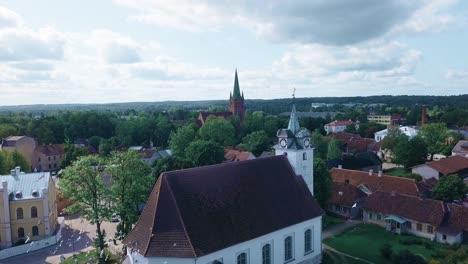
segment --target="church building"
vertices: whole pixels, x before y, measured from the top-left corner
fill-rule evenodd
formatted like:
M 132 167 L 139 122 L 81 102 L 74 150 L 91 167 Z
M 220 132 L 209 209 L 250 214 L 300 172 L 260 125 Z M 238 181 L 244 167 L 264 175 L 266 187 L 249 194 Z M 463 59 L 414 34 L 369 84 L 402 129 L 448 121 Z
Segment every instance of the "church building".
M 245 116 L 244 96 L 243 91 L 241 94 L 239 83 L 237 69 L 235 72 L 234 86 L 233 90 L 230 94 L 229 105 L 229 111 L 219 112 L 214 112 L 206 111 L 200 112 L 197 121 L 198 126 L 203 126 L 209 116 L 213 116 L 222 118 L 227 119 L 232 116 L 238 116 L 242 124 Z
M 322 217 L 324 213 L 313 196 L 313 148 L 310 142 L 310 131 L 300 127 L 293 107 L 288 128 L 278 130 L 278 144 L 276 148 L 276 156 L 174 171 L 162 173 L 158 180 L 136 225 L 123 241 L 127 248 L 127 256 L 124 263 L 173 264 L 280 264 L 288 263 L 295 264 L 320 263 L 322 256 Z

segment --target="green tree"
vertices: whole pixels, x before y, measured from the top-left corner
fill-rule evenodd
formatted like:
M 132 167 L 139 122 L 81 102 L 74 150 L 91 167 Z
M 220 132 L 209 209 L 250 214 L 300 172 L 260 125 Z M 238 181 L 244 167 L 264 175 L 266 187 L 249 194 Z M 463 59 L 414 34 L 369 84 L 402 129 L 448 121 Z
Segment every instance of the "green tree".
M 185 158 L 185 150 L 191 142 L 195 140 L 196 136 L 196 132 L 195 131 L 191 125 L 187 125 L 181 127 L 176 130 L 176 132 L 171 133 L 171 135 L 169 141 L 169 146 L 172 151 L 173 155 L 174 155 L 181 158 Z
M 270 144 L 269 143 L 269 138 L 265 131 L 261 130 L 262 131 L 255 131 L 249 134 L 242 139 L 242 143 L 241 146 L 248 151 L 252 152 L 255 156 L 259 156 L 262 152 L 268 150 Z
M 109 219 L 111 214 L 111 210 L 108 205 L 113 198 L 111 195 L 110 188 L 104 182 L 103 173 L 105 166 L 103 159 L 98 156 L 81 157 L 71 166 L 64 169 L 63 176 L 59 183 L 59 187 L 63 196 L 75 202 L 65 210 L 69 213 L 75 213 L 80 212 L 81 216 L 87 220 L 92 224 L 96 225 L 96 232 L 97 236 L 94 245 L 99 252 L 104 250 L 104 234 L 101 226 L 102 222 Z M 99 263 L 105 263 L 103 256 L 101 256 Z
M 65 168 L 70 165 L 80 157 L 85 156 L 89 153 L 88 152 L 86 148 L 78 147 L 73 144 L 68 143 L 67 141 L 64 146 L 64 152 L 65 152 L 61 161 L 60 168 Z
M 224 159 L 224 150 L 222 146 L 213 141 L 196 140 L 189 145 L 186 150 L 186 160 L 192 162 L 193 166 L 197 167 L 221 163 Z
M 323 209 L 326 205 L 332 194 L 331 190 L 333 181 L 330 173 L 325 163 L 322 159 L 315 157 L 314 160 L 314 196 Z
M 443 152 L 446 145 L 446 142 L 449 135 L 449 131 L 444 123 L 431 123 L 433 124 L 428 124 L 422 127 L 420 134 L 427 146 L 428 153 L 430 154 L 430 160 L 433 160 L 434 154 L 438 154 Z
M 112 144 L 110 140 L 108 139 L 102 139 L 100 142 L 98 150 L 99 154 L 100 155 L 104 157 L 105 157 L 109 156 L 112 149 Z
M 332 139 L 328 142 L 327 153 L 327 160 L 331 160 L 336 159 L 341 157 L 341 151 L 339 148 L 340 144 L 341 146 L 341 141 L 340 141 L 336 139 Z
M 129 151 L 125 152 L 112 152 L 109 161 L 110 165 L 107 170 L 111 176 L 111 189 L 114 205 L 112 210 L 119 215 L 120 219 L 117 229 L 116 238 L 121 239 L 127 235 L 131 229 L 133 224 L 137 221 L 139 216 L 138 205 L 146 201 L 154 183 L 149 168 L 141 159 L 140 154 L 135 151 Z
M 400 136 L 397 144 L 394 148 L 393 155 L 393 162 L 397 164 L 402 165 L 406 168 L 409 168 L 421 164 L 425 162 L 428 154 L 427 147 L 426 143 L 424 141 L 421 137 L 417 136 L 410 139 L 406 136 Z
M 386 152 L 391 151 L 389 152 L 393 152 L 394 149 L 398 142 L 399 138 L 401 134 L 398 126 L 393 126 L 388 128 L 388 132 L 386 137 L 382 140 L 381 145 L 381 149 L 385 151 Z
M 328 147 L 327 142 L 325 142 L 321 133 L 316 129 L 312 134 L 311 141 L 312 139 L 312 145 L 315 147 L 314 156 L 318 157 L 322 159 L 326 159 L 327 157 L 327 149 Z
M 166 147 L 168 145 L 168 141 L 171 133 L 172 132 L 174 127 L 173 126 L 166 115 L 160 114 L 156 120 L 156 124 L 157 128 L 156 129 L 155 142 L 154 142 L 156 146 Z
M 11 168 L 18 166 L 20 166 L 22 171 L 26 172 L 30 172 L 31 171 L 30 168 L 31 167 L 29 163 L 24 156 L 17 151 L 16 150 L 11 153 L 11 162 L 12 160 Z
M 168 157 L 167 157 L 154 161 L 152 173 L 154 179 L 157 180 L 161 173 L 169 171 L 183 169 L 192 167 L 192 163 L 184 159 L 182 159 L 173 155 Z
M 209 141 L 213 141 L 223 146 L 232 146 L 235 142 L 235 130 L 231 123 L 223 118 L 209 117 L 206 123 L 199 129 L 199 134 L 202 140 Z
M 92 147 L 96 150 L 100 149 L 99 148 L 100 143 L 103 138 L 98 136 L 93 136 L 88 139 L 88 141 L 90 146 Z
M 468 191 L 468 189 L 461 178 L 457 175 L 449 175 L 445 176 L 442 176 L 435 186 L 433 187 L 432 191 L 432 195 L 434 199 L 450 202 L 457 199 L 462 199 Z
M 8 124 L 0 124 L 0 139 L 4 139 L 5 138 L 13 135 L 17 135 L 18 134 L 18 130 L 15 126 Z

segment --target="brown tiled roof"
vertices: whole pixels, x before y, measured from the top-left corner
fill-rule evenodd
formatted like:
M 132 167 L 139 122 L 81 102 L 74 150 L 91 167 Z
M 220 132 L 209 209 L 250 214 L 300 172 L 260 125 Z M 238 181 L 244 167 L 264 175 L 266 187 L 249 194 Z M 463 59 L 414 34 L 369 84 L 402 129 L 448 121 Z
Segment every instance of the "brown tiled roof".
M 150 159 L 152 158 L 154 154 L 157 150 L 156 148 L 152 148 L 150 149 L 143 149 L 138 152 L 144 156 L 142 157 L 146 159 Z
M 352 170 L 333 168 L 331 172 L 334 182 L 343 183 L 349 180 L 349 184 L 359 187 L 360 185 L 364 185 L 370 188 L 371 192 L 381 191 L 390 193 L 395 192 L 402 194 L 418 196 L 419 194 L 419 190 L 415 180 L 406 178 L 392 176 L 383 174 L 380 178 L 376 172 L 371 175 L 370 176 L 368 172 Z
M 340 205 L 344 206 L 351 207 L 355 204 L 356 201 L 366 197 L 368 196 L 365 193 L 355 186 L 348 184 L 343 183 L 333 182 L 332 187 L 332 195 L 329 201 L 328 202 L 332 204 Z
M 136 225 L 123 242 L 145 256 L 178 257 L 199 257 L 222 249 L 322 215 L 323 211 L 310 193 L 302 177 L 296 176 L 286 157 L 282 156 L 222 164 L 163 173 L 159 178 Z
M 452 229 L 457 229 L 455 230 L 463 231 L 461 230 L 468 232 L 468 207 L 460 205 L 452 204 L 447 204 L 450 213 L 446 223 L 446 226 Z
M 234 150 L 235 149 L 227 149 L 226 148 L 224 157 L 227 162 L 232 162 L 249 160 L 247 159 L 252 155 L 251 152 Z
M 454 155 L 456 156 L 451 156 L 435 161 L 429 162 L 424 165 L 426 165 L 441 173 L 445 175 L 452 174 L 456 173 L 465 169 L 468 169 L 468 158 L 458 155 Z
M 36 151 L 37 152 L 39 152 L 47 156 L 60 155 L 64 155 L 65 153 L 64 148 L 64 144 L 53 144 L 49 145 L 41 145 L 37 146 Z
M 355 124 L 356 123 L 350 120 L 336 120 L 332 122 L 331 122 L 325 125 L 332 126 L 347 126 Z
M 397 215 L 409 219 L 425 223 L 429 223 L 435 226 L 439 226 L 444 219 L 445 213 L 444 202 L 430 199 L 423 199 L 418 197 L 406 195 L 386 193 L 387 192 L 375 192 L 368 197 L 365 202 L 363 208 L 368 211 L 380 213 L 387 215 Z

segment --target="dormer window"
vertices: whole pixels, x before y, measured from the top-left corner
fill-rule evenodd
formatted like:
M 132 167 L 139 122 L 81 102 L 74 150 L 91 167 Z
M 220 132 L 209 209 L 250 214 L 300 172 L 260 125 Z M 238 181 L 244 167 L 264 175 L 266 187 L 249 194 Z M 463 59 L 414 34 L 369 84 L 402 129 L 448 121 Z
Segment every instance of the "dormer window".
M 38 190 L 33 190 L 32 192 L 32 196 L 35 197 L 39 197 L 39 194 Z
M 17 191 L 15 194 L 15 198 L 17 199 L 21 199 L 22 197 L 22 192 L 21 191 Z

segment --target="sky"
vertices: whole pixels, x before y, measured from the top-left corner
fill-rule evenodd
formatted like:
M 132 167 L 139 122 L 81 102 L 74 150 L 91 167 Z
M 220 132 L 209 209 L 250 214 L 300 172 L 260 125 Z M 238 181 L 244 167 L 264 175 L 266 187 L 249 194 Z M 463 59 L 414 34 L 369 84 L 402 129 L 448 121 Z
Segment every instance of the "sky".
M 333 0 L 255 0 L 198 0 L 86 0 L 74 1 L 52 0 L 0 0 L 0 105 L 135 102 L 144 101 L 228 99 L 234 83 L 234 70 L 238 70 L 240 86 L 247 99 L 266 99 L 290 97 L 294 87 L 298 97 L 389 95 L 455 95 L 468 93 L 468 1 L 444 0 L 355 0 L 351 1 Z

